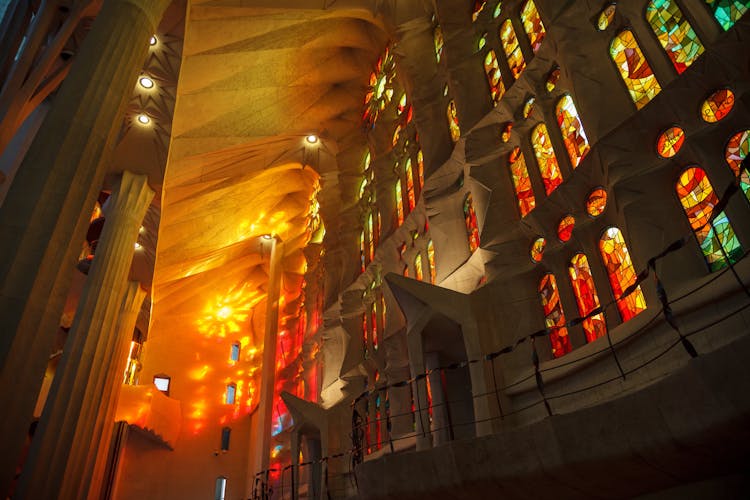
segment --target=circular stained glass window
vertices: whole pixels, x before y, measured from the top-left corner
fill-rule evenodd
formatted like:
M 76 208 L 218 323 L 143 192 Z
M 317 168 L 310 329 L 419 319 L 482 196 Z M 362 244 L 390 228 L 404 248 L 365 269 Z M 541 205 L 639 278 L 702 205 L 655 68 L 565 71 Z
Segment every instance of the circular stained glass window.
M 537 263 L 541 261 L 543 257 L 543 253 L 546 245 L 546 240 L 542 237 L 537 237 L 533 242 L 530 249 L 530 255 L 533 262 Z
M 662 132 L 657 141 L 657 153 L 664 158 L 670 158 L 675 156 L 679 151 L 683 145 L 685 138 L 684 130 L 677 126 L 673 126 Z
M 607 201 L 607 193 L 605 189 L 601 187 L 597 187 L 588 194 L 586 201 L 586 210 L 589 215 L 593 217 L 597 217 L 603 213 L 606 207 Z
M 720 89 L 709 96 L 703 103 L 701 107 L 701 116 L 703 120 L 709 123 L 714 123 L 719 121 L 726 117 L 733 108 L 735 100 L 734 93 L 729 89 Z
M 558 225 L 557 231 L 558 237 L 561 242 L 566 242 L 570 240 L 572 236 L 572 232 L 574 228 L 575 222 L 575 218 L 571 215 L 567 215 L 562 218 Z

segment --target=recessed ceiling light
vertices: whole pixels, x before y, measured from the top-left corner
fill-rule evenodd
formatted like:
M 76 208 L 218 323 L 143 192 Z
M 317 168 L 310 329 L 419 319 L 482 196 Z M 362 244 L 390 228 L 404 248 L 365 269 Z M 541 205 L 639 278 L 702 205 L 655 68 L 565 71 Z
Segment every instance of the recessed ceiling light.
M 137 116 L 137 121 L 142 124 L 144 125 L 149 124 L 151 120 L 150 119 L 146 114 L 142 113 L 138 115 Z
M 156 44 L 158 40 L 156 36 L 154 35 L 152 35 L 149 40 L 149 44 L 152 46 L 156 45 Z
M 145 88 L 149 89 L 153 88 L 155 84 L 153 80 L 149 77 L 148 76 L 144 76 L 139 79 L 139 81 L 140 85 Z
M 306 137 L 306 141 L 310 144 L 316 144 L 319 140 L 318 136 L 314 134 L 311 134 Z

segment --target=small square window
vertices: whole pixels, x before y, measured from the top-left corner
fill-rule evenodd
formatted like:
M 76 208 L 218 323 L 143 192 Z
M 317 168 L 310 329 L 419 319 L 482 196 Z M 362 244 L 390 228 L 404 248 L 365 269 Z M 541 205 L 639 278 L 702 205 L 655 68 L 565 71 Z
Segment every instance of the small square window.
M 164 374 L 159 374 L 154 376 L 153 380 L 154 384 L 158 390 L 162 392 L 169 397 L 169 393 L 171 381 L 171 377 Z
M 234 404 L 235 400 L 236 390 L 236 385 L 233 383 L 227 385 L 226 390 L 226 404 Z

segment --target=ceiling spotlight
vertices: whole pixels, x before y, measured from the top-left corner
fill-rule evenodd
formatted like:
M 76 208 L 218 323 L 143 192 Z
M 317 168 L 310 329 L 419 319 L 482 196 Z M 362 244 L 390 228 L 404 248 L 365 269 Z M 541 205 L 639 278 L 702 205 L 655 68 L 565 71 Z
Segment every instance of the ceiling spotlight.
M 149 124 L 151 120 L 150 119 L 145 113 L 140 113 L 142 114 L 137 115 L 137 121 L 142 124 L 145 125 Z
M 135 250 L 138 250 L 142 248 L 142 245 L 137 242 L 135 242 L 134 247 Z
M 158 40 L 156 36 L 154 35 L 152 35 L 149 40 L 149 45 L 152 46 L 156 45 L 156 44 Z
M 311 135 L 306 136 L 305 140 L 310 144 L 314 144 L 318 143 L 319 139 L 319 137 L 318 136 L 314 134 L 309 134 Z
M 268 240 L 272 239 L 272 235 L 270 234 L 264 234 L 260 237 L 263 239 Z
M 147 76 L 142 76 L 139 80 L 140 85 L 144 88 L 146 89 L 150 89 L 154 87 L 155 83 L 154 82 L 151 78 Z

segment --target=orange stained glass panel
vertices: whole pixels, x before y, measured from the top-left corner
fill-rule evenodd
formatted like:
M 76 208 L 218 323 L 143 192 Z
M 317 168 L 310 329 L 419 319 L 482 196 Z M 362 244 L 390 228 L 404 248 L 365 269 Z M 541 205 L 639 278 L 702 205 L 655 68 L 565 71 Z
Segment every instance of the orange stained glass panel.
M 424 162 L 423 153 L 420 148 L 417 153 L 417 163 L 419 191 L 421 192 L 424 186 Z
M 572 232 L 574 228 L 575 224 L 575 218 L 571 215 L 567 215 L 562 218 L 558 224 L 557 232 L 559 240 L 562 242 L 566 242 L 570 240 L 572 236 Z
M 427 244 L 427 252 L 429 265 L 430 277 L 430 282 L 435 285 L 436 282 L 436 273 L 435 254 L 434 245 L 432 240 L 429 240 Z
M 729 89 L 720 89 L 711 94 L 703 103 L 701 107 L 701 116 L 703 120 L 709 123 L 714 123 L 719 121 L 728 115 L 733 108 L 735 101 L 734 93 Z
M 361 268 L 361 272 L 365 272 L 366 263 L 365 240 L 365 234 L 364 229 L 360 234 L 360 254 Z
M 373 347 L 376 351 L 378 347 L 378 333 L 377 310 L 377 306 L 375 301 L 371 305 L 371 314 L 372 340 Z
M 400 179 L 397 179 L 395 186 L 395 191 L 396 211 L 398 226 L 402 225 L 404 221 L 404 208 L 403 201 L 402 184 Z
M 372 213 L 370 213 L 367 220 L 368 252 L 369 261 L 371 262 L 374 260 L 375 246 L 375 238 L 376 238 L 374 230 L 373 217 Z
M 589 215 L 593 217 L 597 217 L 603 213 L 606 207 L 607 201 L 607 193 L 605 189 L 601 187 L 598 187 L 591 191 L 587 197 L 586 202 L 586 210 Z
M 486 4 L 486 1 L 476 0 L 475 0 L 472 15 L 472 22 L 476 21 L 479 16 L 484 8 Z
M 529 39 L 533 52 L 536 53 L 539 49 L 546 35 L 546 31 L 536 6 L 533 0 L 527 0 L 521 10 L 520 16 L 525 31 Z
M 741 167 L 742 163 L 747 157 L 750 152 L 750 129 L 746 129 L 735 134 L 728 141 L 725 152 L 725 160 L 737 178 L 740 176 L 742 168 Z
M 526 65 L 520 46 L 510 19 L 506 19 L 500 26 L 499 32 L 501 43 L 505 52 L 509 67 L 516 80 L 524 70 Z
M 420 281 L 422 281 L 424 277 L 423 272 L 421 254 L 418 253 L 415 257 L 414 260 L 415 278 Z
M 484 67 L 490 90 L 492 100 L 495 105 L 499 102 L 505 92 L 505 88 L 502 79 L 495 51 L 490 49 L 484 59 Z
M 503 127 L 501 134 L 501 138 L 502 142 L 506 143 L 510 140 L 513 124 L 512 122 L 507 122 Z
M 531 114 L 533 111 L 535 102 L 535 98 L 536 97 L 532 96 L 524 103 L 523 112 L 523 116 L 524 118 L 528 118 Z
M 416 200 L 415 193 L 414 179 L 411 158 L 407 158 L 405 166 L 405 173 L 407 188 L 407 197 L 409 209 L 410 213 L 415 207 Z
M 473 253 L 480 247 L 480 237 L 476 214 L 473 204 L 473 199 L 471 193 L 467 193 L 466 197 L 464 198 L 463 209 L 468 237 L 470 252 Z
M 549 74 L 546 82 L 545 87 L 548 92 L 552 92 L 556 87 L 558 81 L 561 74 L 560 67 L 556 67 L 551 70 Z
M 533 262 L 537 263 L 541 261 L 543 257 L 543 253 L 546 246 L 546 240 L 542 237 L 537 237 L 532 243 L 530 251 L 530 256 Z
M 576 168 L 590 150 L 590 146 L 578 112 L 571 96 L 566 94 L 558 102 L 556 108 L 557 121 L 560 128 L 567 151 L 573 168 Z
M 661 88 L 638 44 L 633 34 L 629 29 L 619 33 L 610 44 L 610 55 L 616 66 L 630 94 L 633 101 L 639 110 L 643 107 L 660 92 Z
M 540 123 L 533 129 L 531 139 L 533 148 L 541 176 L 545 187 L 545 191 L 547 195 L 551 194 L 563 181 L 562 175 L 545 123 Z
M 457 115 L 457 109 L 454 100 L 450 100 L 446 110 L 451 138 L 454 143 L 458 141 L 461 135 L 460 128 Z
M 679 151 L 683 145 L 685 140 L 685 134 L 683 129 L 674 125 L 661 133 L 657 141 L 657 153 L 663 158 L 670 158 L 675 156 Z
M 610 227 L 604 233 L 599 242 L 601 255 L 608 273 L 611 288 L 623 321 L 628 321 L 647 308 L 646 303 L 640 285 L 630 294 L 624 298 L 623 292 L 629 287 L 635 283 L 637 276 L 628 249 L 621 231 L 615 227 Z
M 434 39 L 434 46 L 436 58 L 437 62 L 440 63 L 442 56 L 443 51 L 444 43 L 443 33 L 441 28 L 438 24 L 434 29 L 433 35 Z
M 526 216 L 529 212 L 535 208 L 535 198 L 530 180 L 526 163 L 523 155 L 520 151 L 520 147 L 516 147 L 510 154 L 509 160 L 511 168 L 511 172 L 519 209 L 522 218 Z
M 599 300 L 594 281 L 587 258 L 584 253 L 577 253 L 571 260 L 568 269 L 574 294 L 576 298 L 579 313 L 581 317 L 587 316 L 600 305 Z M 587 341 L 590 342 L 605 335 L 607 330 L 606 324 L 603 313 L 599 313 L 584 320 L 582 324 Z
M 545 327 L 550 330 L 549 337 L 551 344 L 553 357 L 557 358 L 569 353 L 572 349 L 569 337 L 564 313 L 554 275 L 550 273 L 546 273 L 541 280 L 538 289 L 540 296 L 545 318 Z

